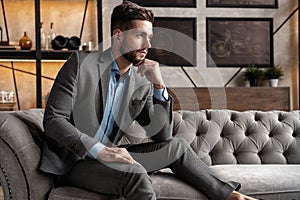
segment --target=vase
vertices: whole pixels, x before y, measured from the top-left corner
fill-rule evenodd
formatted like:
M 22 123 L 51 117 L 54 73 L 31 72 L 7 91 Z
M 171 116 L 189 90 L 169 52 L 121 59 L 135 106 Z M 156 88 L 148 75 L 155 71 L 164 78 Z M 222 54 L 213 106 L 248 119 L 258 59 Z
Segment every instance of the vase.
M 254 87 L 258 86 L 258 82 L 259 80 L 255 78 L 253 79 L 248 79 L 250 84 L 250 87 Z
M 32 46 L 32 40 L 28 37 L 26 32 L 24 32 L 24 36 L 19 40 L 19 44 L 22 50 L 30 50 Z
M 269 79 L 269 85 L 272 87 L 278 87 L 278 84 L 279 80 L 277 79 Z

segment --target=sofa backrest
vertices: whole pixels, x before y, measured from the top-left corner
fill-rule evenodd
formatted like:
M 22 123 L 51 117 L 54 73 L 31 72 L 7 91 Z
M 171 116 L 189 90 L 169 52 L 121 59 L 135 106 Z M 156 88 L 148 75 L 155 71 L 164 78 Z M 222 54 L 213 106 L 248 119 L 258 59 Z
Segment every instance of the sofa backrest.
M 300 118 L 299 111 L 292 111 L 288 112 L 278 111 L 270 111 L 266 112 L 256 111 L 250 111 L 240 112 L 229 110 L 203 110 L 199 111 L 178 111 L 174 112 L 174 137 L 184 137 L 191 145 L 194 150 L 205 163 L 209 165 L 226 164 L 300 164 Z
M 180 111 L 174 111 L 174 129 L 173 133 L 174 137 L 181 137 L 187 140 L 193 149 L 205 163 L 209 165 L 226 164 L 300 164 L 300 111 L 292 111 L 288 112 L 280 111 L 246 111 L 242 112 L 229 110 L 213 110 L 189 111 L 184 110 Z M 40 140 L 39 133 L 43 131 L 42 122 L 43 110 L 33 110 L 17 112 L 12 112 L 15 116 L 25 123 L 31 131 L 35 143 L 40 146 Z M 133 138 L 129 138 L 124 137 L 122 141 L 131 142 Z M 142 130 L 135 125 L 136 133 Z M 142 138 L 138 138 L 135 142 L 140 142 Z M 148 139 L 143 138 L 142 141 L 147 142 Z

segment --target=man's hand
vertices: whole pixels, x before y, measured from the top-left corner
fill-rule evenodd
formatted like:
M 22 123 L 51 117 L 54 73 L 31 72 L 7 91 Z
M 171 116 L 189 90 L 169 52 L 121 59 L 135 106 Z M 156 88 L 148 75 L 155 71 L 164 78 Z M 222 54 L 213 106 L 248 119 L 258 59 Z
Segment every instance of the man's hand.
M 153 82 L 154 87 L 158 89 L 161 89 L 165 87 L 165 85 L 163 81 L 159 67 L 159 63 L 155 61 L 147 59 L 145 59 L 142 63 L 137 65 L 138 69 L 137 72 L 141 74 L 142 78 L 144 75 L 152 84 Z
M 229 197 L 228 196 L 227 200 L 257 200 L 257 199 L 244 195 L 236 191 L 233 191 Z
M 100 152 L 97 157 L 97 159 L 98 159 L 105 162 L 118 162 L 132 164 L 136 163 L 136 162 L 131 156 L 125 148 L 108 147 L 104 147 Z

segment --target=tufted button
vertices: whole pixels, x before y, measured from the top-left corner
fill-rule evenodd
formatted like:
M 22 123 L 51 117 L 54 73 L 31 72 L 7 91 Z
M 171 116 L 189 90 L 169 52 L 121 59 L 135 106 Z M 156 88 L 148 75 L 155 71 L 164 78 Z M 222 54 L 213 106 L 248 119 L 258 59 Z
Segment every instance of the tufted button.
M 295 137 L 297 137 L 297 133 L 295 132 L 293 132 L 292 136 Z
M 261 157 L 263 153 L 261 151 L 257 153 L 259 157 Z
M 236 115 L 233 113 L 232 112 L 230 119 L 230 120 L 234 122 L 236 119 Z
M 233 152 L 234 157 L 237 157 L 237 152 Z
M 247 129 L 245 132 L 245 136 L 249 136 L 250 134 L 250 133 Z
M 269 137 L 273 137 L 274 135 L 271 131 L 269 134 Z
M 282 114 L 279 114 L 278 116 L 278 120 L 279 122 L 283 121 L 284 118 Z
M 207 113 L 206 118 L 209 122 L 211 119 L 211 115 Z
M 258 114 L 257 112 L 254 117 L 255 122 L 256 121 L 259 121 L 261 119 L 259 115 Z
M 223 137 L 221 138 L 225 137 L 223 130 L 220 135 L 220 137 Z

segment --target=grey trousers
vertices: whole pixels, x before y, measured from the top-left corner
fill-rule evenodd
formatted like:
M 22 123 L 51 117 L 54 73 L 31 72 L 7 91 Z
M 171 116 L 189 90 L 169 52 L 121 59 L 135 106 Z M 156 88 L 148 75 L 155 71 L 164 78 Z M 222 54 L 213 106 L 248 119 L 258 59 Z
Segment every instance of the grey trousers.
M 226 183 L 220 180 L 212 174 L 210 170 L 201 160 L 190 147 L 188 143 L 183 139 L 175 138 L 170 140 L 158 143 L 156 142 L 126 146 L 126 149 L 139 164 L 106 163 L 95 160 L 89 159 L 78 161 L 68 173 L 61 177 L 61 182 L 63 185 L 74 186 L 84 188 L 93 191 L 101 193 L 124 197 L 127 200 L 155 200 L 156 196 L 151 183 L 151 179 L 147 174 L 163 168 L 170 168 L 177 177 L 190 184 L 196 188 L 212 200 L 224 200 L 235 190 L 239 189 L 240 185 L 235 182 Z

